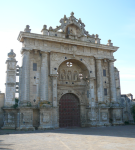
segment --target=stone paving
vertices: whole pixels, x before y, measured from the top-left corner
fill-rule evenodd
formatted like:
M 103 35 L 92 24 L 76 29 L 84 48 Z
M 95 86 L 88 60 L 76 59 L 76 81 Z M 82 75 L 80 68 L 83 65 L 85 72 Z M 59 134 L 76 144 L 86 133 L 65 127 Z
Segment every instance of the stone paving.
M 125 126 L 113 126 L 107 127 L 77 128 L 62 128 L 53 130 L 37 131 L 39 130 L 33 131 L 25 131 L 5 130 L 0 130 L 0 149 L 15 150 L 135 150 L 135 125 L 129 125 Z

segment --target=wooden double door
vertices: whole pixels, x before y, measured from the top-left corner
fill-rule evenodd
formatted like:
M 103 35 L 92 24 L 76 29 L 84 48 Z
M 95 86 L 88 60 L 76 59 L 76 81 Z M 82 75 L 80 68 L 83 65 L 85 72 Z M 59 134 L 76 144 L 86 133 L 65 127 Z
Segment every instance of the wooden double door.
M 62 127 L 67 127 L 80 126 L 80 111 L 79 100 L 76 95 L 70 93 L 66 93 L 68 94 L 63 95 L 60 100 L 59 105 L 59 126 Z

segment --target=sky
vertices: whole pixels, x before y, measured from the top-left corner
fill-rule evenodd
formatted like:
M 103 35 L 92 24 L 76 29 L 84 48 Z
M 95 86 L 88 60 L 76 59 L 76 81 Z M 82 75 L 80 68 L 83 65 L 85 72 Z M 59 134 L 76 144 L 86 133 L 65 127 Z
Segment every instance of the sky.
M 85 25 L 85 29 L 91 34 L 98 34 L 101 39 L 101 44 L 107 44 L 108 39 L 111 39 L 114 46 L 118 46 L 119 47 L 118 51 L 114 53 L 114 56 L 117 61 L 115 63 L 115 67 L 117 67 L 120 72 L 121 84 L 121 94 L 126 94 L 131 93 L 135 96 L 135 0 L 95 0 L 97 1 L 89 0 L 49 0 L 4 0 L 0 0 L 0 69 L 0 88 L 1 92 L 5 92 L 6 73 L 6 67 L 7 53 L 10 52 L 10 49 L 13 49 L 16 54 L 16 58 L 19 66 L 21 66 L 22 60 L 20 52 L 22 45 L 17 39 L 20 31 L 24 31 L 25 25 L 30 25 L 31 32 L 41 34 L 42 26 L 46 24 L 48 29 L 51 25 L 54 28 L 59 25 L 60 25 L 59 21 L 65 14 L 68 18 L 73 10 L 74 15 L 77 19 L 81 18 L 82 21 Z

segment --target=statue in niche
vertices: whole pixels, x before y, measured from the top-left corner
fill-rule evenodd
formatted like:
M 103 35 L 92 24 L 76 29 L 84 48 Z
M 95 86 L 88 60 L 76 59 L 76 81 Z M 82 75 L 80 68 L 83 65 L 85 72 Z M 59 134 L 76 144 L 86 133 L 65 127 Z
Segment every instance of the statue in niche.
M 78 74 L 76 72 L 74 75 L 74 80 L 77 81 L 78 79 Z
M 72 81 L 71 80 L 71 72 L 68 72 L 68 73 L 67 77 L 68 75 L 68 80 Z
M 61 74 L 61 79 L 64 80 L 66 79 L 66 76 L 64 72 Z

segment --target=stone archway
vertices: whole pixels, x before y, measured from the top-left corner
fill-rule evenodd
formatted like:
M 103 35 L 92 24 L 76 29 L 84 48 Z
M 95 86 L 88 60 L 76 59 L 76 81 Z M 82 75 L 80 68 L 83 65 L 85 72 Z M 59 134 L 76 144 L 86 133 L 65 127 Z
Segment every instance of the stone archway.
M 64 94 L 61 98 L 59 102 L 59 127 L 65 127 L 80 126 L 80 111 L 79 100 L 77 96 L 71 93 L 66 93 L 68 94 Z

